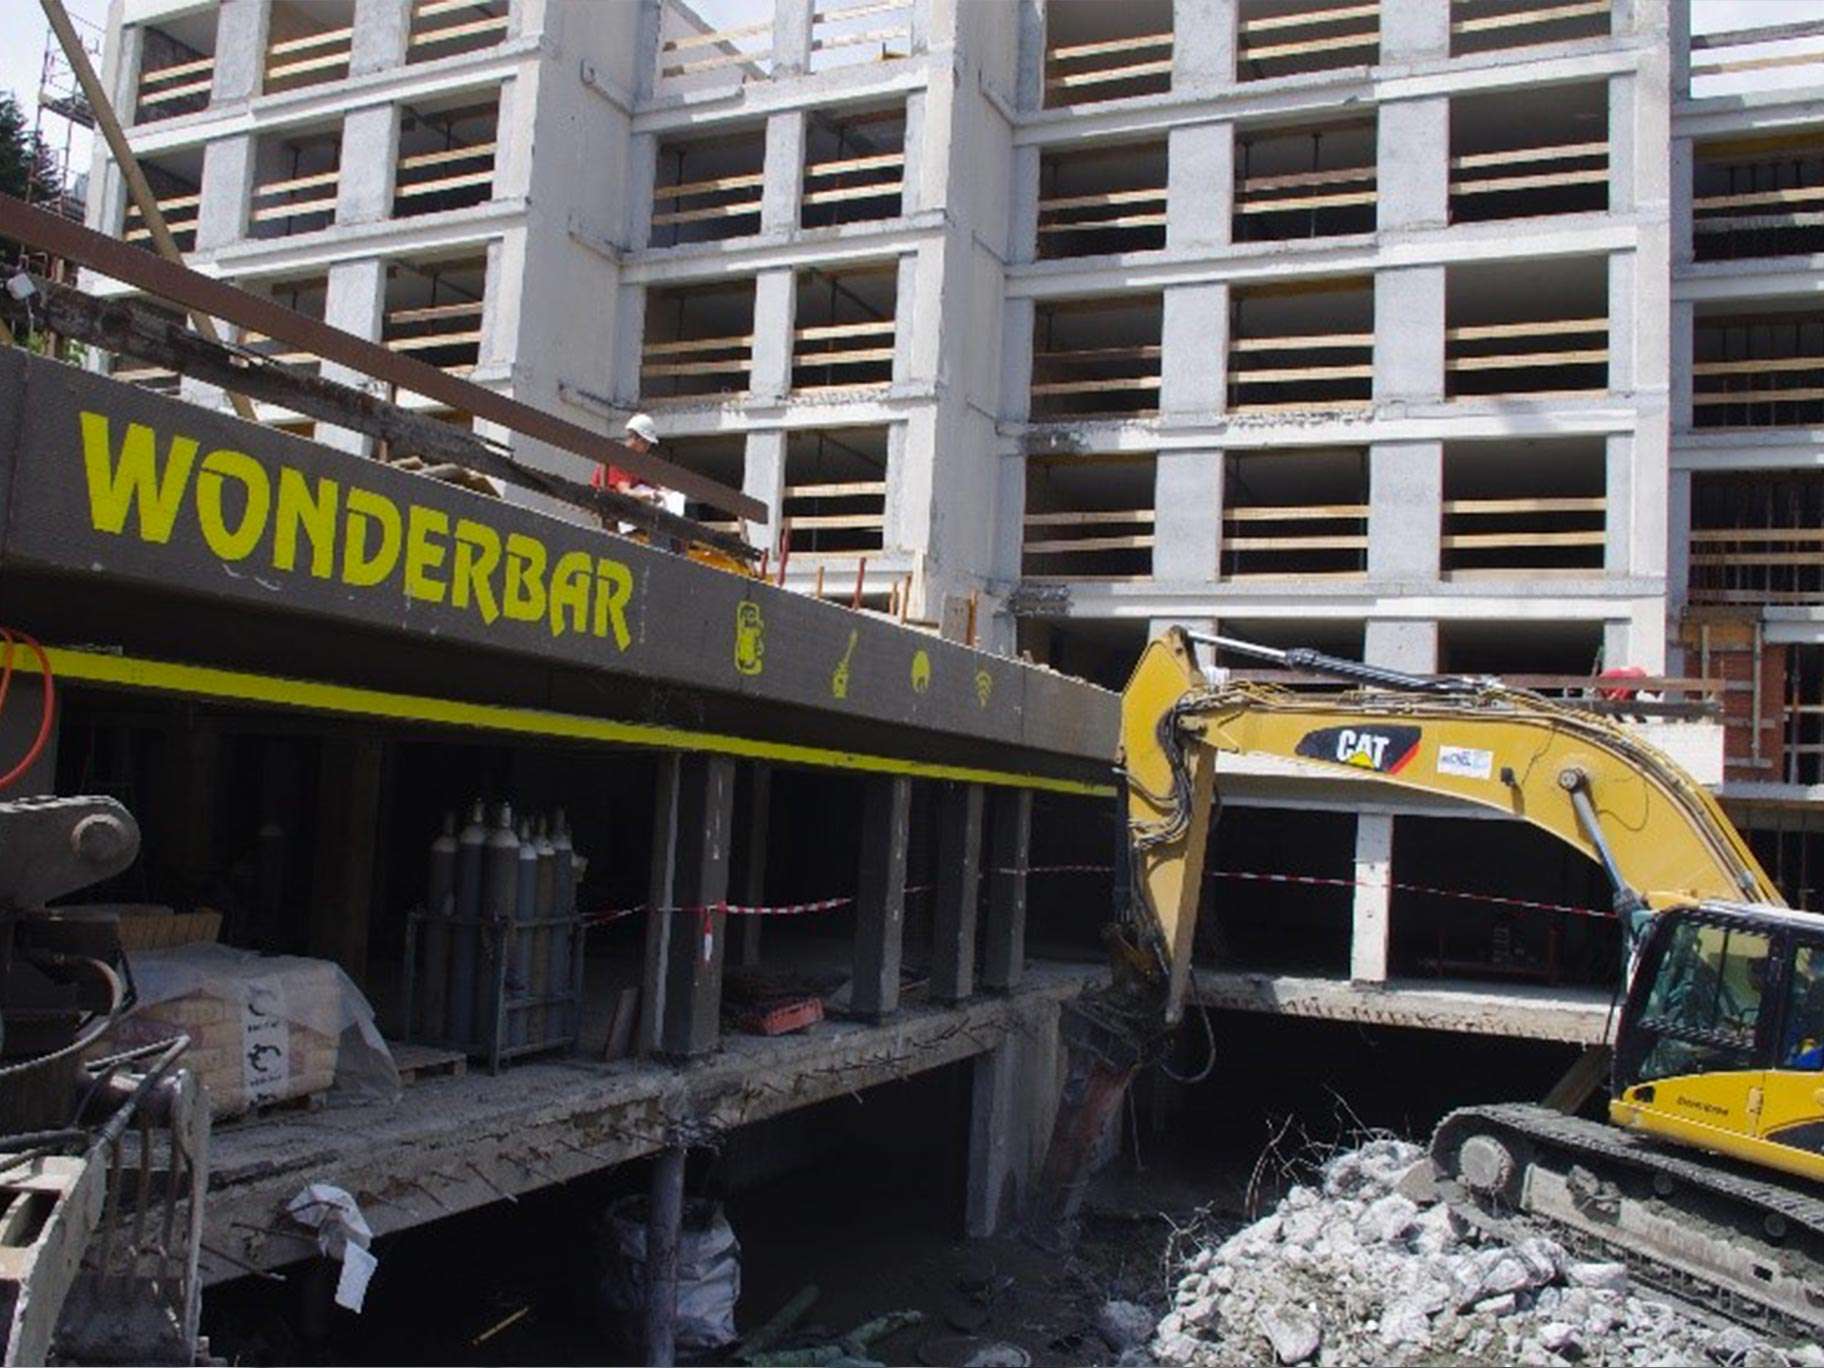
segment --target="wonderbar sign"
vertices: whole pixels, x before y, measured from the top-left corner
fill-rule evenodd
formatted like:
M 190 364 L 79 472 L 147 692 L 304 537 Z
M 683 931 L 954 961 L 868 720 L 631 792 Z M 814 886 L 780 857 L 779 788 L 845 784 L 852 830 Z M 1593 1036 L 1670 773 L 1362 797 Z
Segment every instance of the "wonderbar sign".
M 633 570 L 620 560 L 581 550 L 555 550 L 535 534 L 499 530 L 485 521 L 412 500 L 398 499 L 351 480 L 342 481 L 226 448 L 207 449 L 192 436 L 83 409 L 79 416 L 88 516 L 93 531 L 162 546 L 197 541 L 210 557 L 257 575 L 271 571 L 333 581 L 345 587 L 459 610 L 490 626 L 500 620 L 543 624 L 554 638 L 569 632 L 610 639 L 620 652 L 633 642 L 627 614 L 634 589 Z

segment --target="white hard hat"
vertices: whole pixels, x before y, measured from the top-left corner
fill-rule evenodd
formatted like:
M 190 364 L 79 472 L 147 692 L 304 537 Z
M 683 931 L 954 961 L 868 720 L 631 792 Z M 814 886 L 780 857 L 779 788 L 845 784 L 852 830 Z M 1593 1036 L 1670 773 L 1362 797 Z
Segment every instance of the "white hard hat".
M 657 445 L 660 440 L 653 419 L 643 412 L 632 415 L 625 424 L 625 435 L 639 437 L 649 443 Z

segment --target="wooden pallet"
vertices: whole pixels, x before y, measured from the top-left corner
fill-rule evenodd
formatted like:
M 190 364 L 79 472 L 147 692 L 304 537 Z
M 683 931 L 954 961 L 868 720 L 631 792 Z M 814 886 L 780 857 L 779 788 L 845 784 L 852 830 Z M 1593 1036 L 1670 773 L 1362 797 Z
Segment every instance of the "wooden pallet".
M 0 1155 L 0 1308 L 6 1316 L 4 1343 L 5 1363 L 43 1363 L 61 1309 L 80 1268 L 83 1251 L 101 1216 L 105 1182 L 103 1166 L 78 1157 L 49 1156 L 15 1165 L 9 1155 Z
M 440 1076 L 461 1077 L 466 1074 L 467 1056 L 461 1051 L 414 1043 L 388 1041 L 388 1048 L 392 1055 L 402 1085 L 407 1086 L 427 1078 Z

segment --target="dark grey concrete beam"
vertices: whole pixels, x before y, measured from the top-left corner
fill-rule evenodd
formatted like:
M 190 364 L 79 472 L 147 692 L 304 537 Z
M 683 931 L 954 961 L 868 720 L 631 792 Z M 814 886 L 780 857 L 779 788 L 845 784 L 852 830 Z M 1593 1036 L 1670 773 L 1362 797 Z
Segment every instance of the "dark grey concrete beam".
M 910 830 L 911 780 L 901 775 L 868 779 L 864 804 L 857 905 L 857 923 L 851 1007 L 857 1016 L 877 1020 L 898 1010 L 904 924 L 906 872 Z
M 1032 804 L 1031 790 L 1007 789 L 993 793 L 990 898 L 981 980 L 984 987 L 1006 991 L 1020 985 L 1025 958 L 1027 891 Z
M 938 798 L 936 854 L 937 865 L 933 935 L 932 996 L 940 1002 L 957 1002 L 969 997 L 974 989 L 984 798 L 982 785 L 950 783 L 943 785 Z

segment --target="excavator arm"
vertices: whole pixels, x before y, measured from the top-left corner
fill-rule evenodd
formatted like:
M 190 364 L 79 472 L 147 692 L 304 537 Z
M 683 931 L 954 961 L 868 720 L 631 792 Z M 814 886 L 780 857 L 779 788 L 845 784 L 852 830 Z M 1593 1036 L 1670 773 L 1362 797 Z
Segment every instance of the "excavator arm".
M 1131 867 L 1130 933 L 1161 976 L 1167 1025 L 1180 1018 L 1186 989 L 1219 756 L 1222 752 L 1300 761 L 1489 808 L 1545 831 L 1602 865 L 1612 882 L 1617 912 L 1637 925 L 1652 911 L 1714 898 L 1786 906 L 1777 888 L 1708 792 L 1673 761 L 1625 729 L 1590 713 L 1490 680 L 1405 676 L 1299 651 L 1299 662 L 1377 686 L 1340 693 L 1297 693 L 1257 683 L 1211 684 L 1197 666 L 1191 634 L 1174 628 L 1148 645 L 1123 695 L 1122 748 Z

